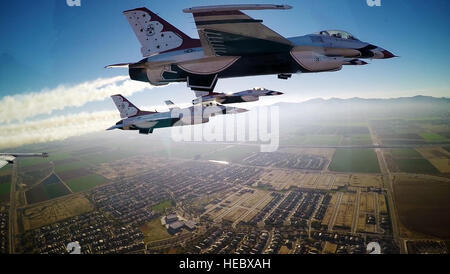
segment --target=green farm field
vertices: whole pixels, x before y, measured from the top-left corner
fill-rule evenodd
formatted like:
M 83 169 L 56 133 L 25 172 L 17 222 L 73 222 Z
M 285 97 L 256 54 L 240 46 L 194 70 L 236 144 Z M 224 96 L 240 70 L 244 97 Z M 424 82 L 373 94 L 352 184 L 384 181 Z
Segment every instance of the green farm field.
M 164 212 L 164 210 L 173 206 L 172 201 L 170 200 L 166 200 L 150 207 L 151 210 L 158 212 Z
M 395 164 L 400 172 L 413 173 L 426 173 L 424 174 L 440 173 L 437 169 L 415 149 L 406 148 L 404 149 L 392 149 L 391 152 L 393 159 L 394 164 Z
M 52 174 L 41 183 L 26 192 L 27 203 L 32 204 L 30 203 L 35 203 L 44 201 L 60 197 L 71 193 L 70 191 L 61 181 L 55 174 Z
M 409 149 L 392 149 L 392 155 L 397 158 L 422 158 L 422 157 L 419 152 L 418 153 L 415 149 L 411 149 L 407 148 Z
M 88 164 L 84 162 L 80 161 L 75 161 L 66 164 L 60 165 L 56 165 L 55 167 L 55 171 L 58 173 L 66 172 L 66 171 L 83 168 L 88 166 Z
M 6 182 L 4 183 L 0 183 L 0 196 L 9 194 L 10 192 L 11 184 L 10 182 Z
M 66 183 L 73 192 L 79 192 L 88 190 L 93 188 L 99 185 L 106 183 L 107 180 L 103 177 L 95 174 L 91 175 L 89 175 L 66 181 Z
M 400 171 L 408 173 L 423 173 L 427 174 L 432 173 L 439 173 L 439 172 L 428 160 L 424 159 L 395 159 L 395 164 L 399 167 Z
M 372 149 L 337 149 L 334 155 L 331 163 L 328 170 L 339 172 L 344 172 L 367 173 L 379 173 L 380 171 L 376 154 Z
M 424 138 L 426 140 L 432 142 L 446 141 L 449 140 L 445 137 L 441 135 L 434 133 L 421 133 L 420 136 Z
M 355 134 L 355 135 L 351 135 L 343 138 L 341 142 L 341 145 L 370 145 L 372 144 L 372 140 L 369 134 Z
M 317 135 L 313 134 L 315 135 L 306 135 L 292 136 L 289 138 L 281 142 L 282 145 L 325 145 L 323 146 L 330 145 L 338 145 L 341 140 L 342 137 L 339 135 Z

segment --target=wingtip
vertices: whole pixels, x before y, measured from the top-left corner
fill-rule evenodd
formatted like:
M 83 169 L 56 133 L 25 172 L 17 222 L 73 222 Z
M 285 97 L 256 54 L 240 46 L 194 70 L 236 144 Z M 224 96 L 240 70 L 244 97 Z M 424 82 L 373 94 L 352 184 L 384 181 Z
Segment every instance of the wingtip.
M 111 64 L 104 67 L 104 68 L 108 69 L 117 68 L 128 68 L 130 64 L 133 64 L 131 63 L 120 63 L 116 64 Z

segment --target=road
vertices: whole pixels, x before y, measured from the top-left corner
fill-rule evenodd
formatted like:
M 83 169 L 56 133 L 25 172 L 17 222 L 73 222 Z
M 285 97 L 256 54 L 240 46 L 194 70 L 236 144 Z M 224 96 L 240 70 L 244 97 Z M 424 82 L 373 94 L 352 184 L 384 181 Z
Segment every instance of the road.
M 361 192 L 361 188 L 358 188 L 357 190 L 355 202 L 355 206 L 353 216 L 352 224 L 351 233 L 355 234 L 357 230 L 359 218 L 359 205 Z
M 450 142 L 443 142 L 439 143 L 415 144 L 405 144 L 391 145 L 387 145 L 376 143 L 369 145 L 279 145 L 279 148 L 325 148 L 346 149 L 377 149 L 377 148 L 381 149 L 404 148 L 412 148 L 427 147 L 446 146 L 450 145 Z M 246 143 L 230 142 L 217 142 L 217 144 L 228 145 L 232 145 L 255 146 L 261 146 L 257 143 L 250 144 Z M 372 140 L 376 140 L 372 134 L 370 127 L 369 128 L 370 133 L 372 136 Z M 186 143 L 199 143 L 194 141 L 186 141 Z
M 374 150 L 377 156 L 377 157 L 382 175 L 383 184 L 387 186 L 387 194 L 389 213 L 392 226 L 393 234 L 393 238 L 394 240 L 400 248 L 400 252 L 405 255 L 406 251 L 405 246 L 402 240 L 399 235 L 399 227 L 396 206 L 394 199 L 393 177 L 389 170 L 385 159 L 381 149 L 376 147 Z M 378 140 L 373 132 L 372 128 L 369 125 L 369 131 L 374 144 L 378 146 L 380 140 Z
M 264 217 L 261 222 L 262 223 L 264 224 L 266 219 L 270 216 L 287 197 L 290 193 L 291 192 L 288 192 L 284 194 L 284 195 L 277 204 L 274 205 L 270 210 Z
M 376 219 L 375 230 L 376 233 L 380 233 L 382 231 L 380 227 L 380 223 L 381 219 L 379 212 L 379 208 L 378 197 L 376 193 L 373 193 L 375 204 L 374 206 Z
M 232 225 L 233 228 L 235 228 L 238 223 L 242 220 L 243 220 L 250 214 L 254 211 L 257 210 L 258 207 L 265 202 L 268 201 L 267 203 L 269 203 L 272 198 L 269 191 L 258 203 L 257 203 L 252 206 L 252 207 L 248 209 L 248 211 L 239 217 Z
M 13 162 L 13 166 L 11 176 L 11 184 L 10 197 L 9 218 L 9 253 L 14 255 L 15 251 L 15 233 L 16 211 L 16 194 L 17 172 L 17 164 Z
M 338 192 L 338 196 L 339 195 L 336 202 L 332 217 L 331 218 L 328 227 L 328 231 L 331 232 L 333 228 L 335 222 L 339 211 L 339 207 L 342 199 L 343 193 L 344 192 Z

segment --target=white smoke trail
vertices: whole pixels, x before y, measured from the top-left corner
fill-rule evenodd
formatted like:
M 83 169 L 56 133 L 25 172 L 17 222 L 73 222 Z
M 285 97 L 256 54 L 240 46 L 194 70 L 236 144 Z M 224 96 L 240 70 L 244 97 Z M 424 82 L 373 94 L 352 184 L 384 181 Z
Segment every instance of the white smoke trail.
M 29 144 L 62 140 L 71 137 L 104 130 L 114 124 L 120 117 L 118 111 L 97 111 L 99 112 L 87 113 L 85 112 L 76 114 L 60 116 L 50 118 L 36 121 L 29 121 L 16 124 L 0 125 L 0 149 L 7 148 L 11 148 Z
M 45 89 L 39 92 L 28 93 L 21 95 L 6 96 L 0 99 L 0 123 L 9 123 L 13 121 L 23 121 L 27 118 L 33 117 L 40 114 L 50 114 L 56 110 L 61 110 L 67 107 L 78 107 L 90 102 L 103 100 L 114 94 L 119 93 L 126 96 L 152 87 L 147 83 L 129 80 L 128 76 L 119 76 L 110 78 L 102 78 L 71 86 L 61 85 L 52 90 Z

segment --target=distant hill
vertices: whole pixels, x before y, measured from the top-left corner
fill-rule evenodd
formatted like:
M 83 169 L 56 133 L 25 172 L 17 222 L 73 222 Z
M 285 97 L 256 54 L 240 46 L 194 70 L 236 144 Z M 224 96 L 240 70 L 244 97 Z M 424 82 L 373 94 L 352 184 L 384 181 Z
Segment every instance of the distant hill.
M 295 116 L 299 118 L 343 118 L 384 118 L 388 117 L 395 118 L 418 119 L 434 118 L 439 117 L 446 118 L 450 118 L 450 98 L 439 98 L 419 95 L 412 97 L 406 97 L 383 99 L 367 99 L 358 97 L 346 99 L 334 98 L 326 99 L 318 98 L 298 103 L 286 103 L 286 102 L 274 104 L 280 108 L 280 115 L 287 117 Z

